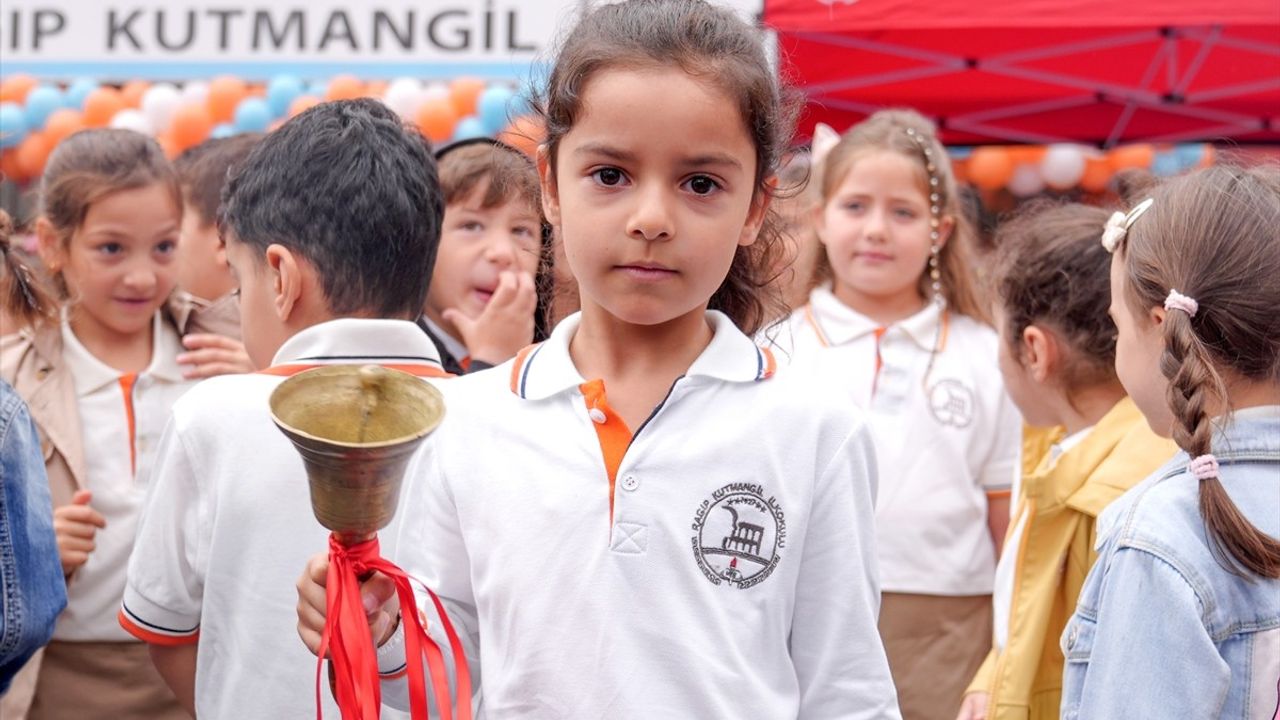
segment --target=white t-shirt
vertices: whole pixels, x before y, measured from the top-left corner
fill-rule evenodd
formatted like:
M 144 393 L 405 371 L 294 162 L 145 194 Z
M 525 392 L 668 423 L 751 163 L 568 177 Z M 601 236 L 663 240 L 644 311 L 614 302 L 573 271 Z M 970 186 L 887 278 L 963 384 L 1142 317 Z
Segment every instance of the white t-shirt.
M 988 496 L 1008 495 L 1016 473 L 1021 437 L 1021 417 L 1004 389 L 997 362 L 997 333 L 964 315 L 942 311 L 932 303 L 914 315 L 885 328 L 841 303 L 826 286 L 814 290 L 808 303 L 766 334 L 786 372 L 815 377 L 829 394 L 833 390 L 852 404 L 868 411 L 881 473 L 877 532 L 883 591 L 953 596 L 991 594 L 996 551 L 987 524 Z
M 195 698 L 199 718 L 298 718 L 314 716 L 316 659 L 298 638 L 295 584 L 311 555 L 328 550 L 328 533 L 313 516 L 305 473 L 299 454 L 271 420 L 267 398 L 285 376 L 258 373 L 214 378 L 199 385 L 176 405 L 160 451 L 157 479 L 150 491 L 129 570 L 119 623 L 140 639 L 159 644 L 199 643 Z M 438 354 L 429 339 L 414 323 L 395 320 L 340 319 L 310 327 L 290 338 L 278 351 L 272 367 L 377 362 L 424 367 L 426 372 L 439 372 Z M 338 717 L 326 683 L 321 692 L 326 717 Z M 394 536 L 381 534 L 384 556 L 394 550 Z
M 63 357 L 73 378 L 86 462 L 85 488 L 93 492 L 89 505 L 103 515 L 107 525 L 94 534 L 95 548 L 67 585 L 68 605 L 57 621 L 53 638 L 63 641 L 127 642 L 133 640 L 115 620 L 125 585 L 124 569 L 130 553 L 146 489 L 153 472 L 159 440 L 173 404 L 195 383 L 185 380 L 175 358 L 183 351 L 177 331 L 157 313 L 153 322 L 153 357 L 144 372 L 124 374 L 100 361 L 80 342 L 66 322 L 62 325 Z
M 876 627 L 879 600 L 872 522 L 875 482 L 873 451 L 860 411 L 809 397 L 797 379 L 771 378 L 773 361 L 721 313 L 707 313 L 715 337 L 629 443 L 624 423 L 609 409 L 602 382 L 581 378 L 567 350 L 580 316 L 564 319 L 548 340 L 499 367 L 446 383 L 447 418 L 411 469 L 397 560 L 439 592 L 467 643 L 480 649 L 472 659 L 488 717 L 513 718 L 897 718 L 896 696 Z M 384 682 L 384 699 L 404 705 L 404 681 Z

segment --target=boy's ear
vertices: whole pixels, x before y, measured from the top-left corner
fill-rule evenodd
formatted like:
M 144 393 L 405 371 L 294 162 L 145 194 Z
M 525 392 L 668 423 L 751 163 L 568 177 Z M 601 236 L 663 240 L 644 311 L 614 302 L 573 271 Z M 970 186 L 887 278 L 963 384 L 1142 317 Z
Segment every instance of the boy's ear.
M 293 314 L 298 305 L 309 278 L 304 277 L 304 261 L 287 248 L 278 244 L 270 244 L 265 251 L 266 263 L 273 282 L 273 303 L 279 319 L 283 322 L 287 322 Z
M 60 241 L 54 228 L 49 220 L 43 216 L 37 219 L 35 228 L 40 256 L 47 269 L 52 273 L 59 272 L 67 260 L 67 252 Z
M 1034 380 L 1039 383 L 1046 383 L 1055 371 L 1060 359 L 1061 349 L 1054 334 L 1036 325 L 1028 325 L 1023 331 L 1022 337 L 1023 345 L 1023 364 L 1030 372 Z
M 560 226 L 560 208 L 554 170 L 551 166 L 548 146 L 544 144 L 538 147 L 536 155 L 536 164 L 541 186 L 541 199 L 544 215 L 548 223 L 553 226 Z

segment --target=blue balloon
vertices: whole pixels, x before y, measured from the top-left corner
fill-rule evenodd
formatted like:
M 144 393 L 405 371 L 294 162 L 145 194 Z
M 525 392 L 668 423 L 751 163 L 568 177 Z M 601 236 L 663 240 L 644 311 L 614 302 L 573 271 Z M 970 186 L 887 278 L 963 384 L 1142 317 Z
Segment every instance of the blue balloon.
M 1178 174 L 1182 169 L 1180 161 L 1177 155 L 1173 152 L 1158 152 L 1155 156 L 1152 162 L 1151 169 L 1152 173 L 1158 176 L 1164 177 Z
M 327 80 L 315 80 L 307 84 L 305 94 L 322 99 L 326 97 L 329 84 Z
M 273 119 L 272 111 L 266 101 L 260 98 L 250 97 L 242 101 L 236 109 L 233 123 L 234 129 L 238 132 L 265 132 Z
M 491 134 L 486 129 L 485 124 L 476 116 L 467 116 L 459 121 L 455 127 L 455 131 L 451 141 L 457 141 L 479 137 L 487 137 Z
M 217 139 L 230 137 L 236 134 L 236 130 L 230 123 L 223 123 L 215 126 L 210 133 L 210 138 Z
M 274 116 L 281 117 L 287 114 L 290 104 L 303 93 L 304 88 L 303 83 L 299 78 L 291 75 L 280 75 L 273 78 L 268 85 L 266 93 L 266 100 Z
M 0 148 L 8 148 L 16 146 L 26 137 L 28 128 L 26 118 L 21 107 L 13 103 L 1 103 L 0 108 Z
M 49 115 L 63 107 L 63 95 L 61 91 L 54 87 L 42 85 L 30 90 L 26 100 L 25 111 L 26 123 L 29 130 L 39 130 L 43 127 Z
M 86 99 L 89 94 L 99 87 L 99 83 L 91 78 L 86 78 L 82 77 L 73 81 L 67 89 L 64 98 L 64 103 L 65 107 L 76 109 L 82 109 Z
M 973 147 L 969 146 L 949 146 L 945 149 L 952 160 L 962 160 L 967 158 L 973 153 Z
M 532 102 L 525 92 L 520 92 L 514 96 L 510 104 L 509 111 L 512 119 L 522 116 L 531 114 L 533 110 Z
M 509 113 L 514 94 L 509 88 L 498 85 L 487 88 L 481 95 L 478 101 L 477 112 L 479 118 L 483 124 L 487 134 L 495 134 L 505 128 L 513 118 Z
M 1176 146 L 1173 152 L 1176 157 L 1182 169 L 1189 169 L 1195 167 L 1201 163 L 1204 157 L 1205 151 L 1205 145 L 1200 143 L 1187 143 Z

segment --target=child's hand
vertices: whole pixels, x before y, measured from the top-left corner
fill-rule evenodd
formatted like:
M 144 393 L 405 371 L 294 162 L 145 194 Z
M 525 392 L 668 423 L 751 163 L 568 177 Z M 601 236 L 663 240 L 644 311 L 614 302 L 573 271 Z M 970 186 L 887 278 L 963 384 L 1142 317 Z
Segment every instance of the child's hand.
M 188 379 L 202 379 L 226 374 L 249 373 L 255 370 L 242 343 L 220 335 L 204 333 L 195 333 L 182 337 L 183 346 L 189 351 L 177 356 L 177 362 L 181 365 L 192 366 L 183 370 L 184 377 Z
M 70 504 L 56 508 L 53 513 L 56 541 L 64 576 L 69 576 L 87 561 L 89 554 L 96 548 L 94 537 L 98 528 L 105 528 L 106 522 L 104 517 L 88 505 L 93 495 L 90 490 L 79 490 L 74 495 Z
M 299 599 L 297 607 L 298 619 L 298 632 L 304 643 L 313 654 L 318 654 L 325 623 L 327 605 L 326 583 L 329 566 L 328 554 L 317 554 L 310 559 L 304 572 L 296 584 Z M 395 596 L 395 586 L 391 579 L 382 573 L 376 572 L 361 585 L 361 594 L 372 638 L 376 647 L 381 646 L 389 639 L 396 627 L 399 617 L 398 606 L 393 606 L 395 615 L 387 610 L 387 602 Z
M 526 272 L 504 272 L 500 273 L 498 285 L 481 315 L 473 319 L 454 309 L 447 309 L 442 314 L 444 319 L 455 326 L 461 335 L 460 339 L 467 348 L 472 359 L 496 365 L 514 357 L 518 351 L 532 342 L 537 295 L 533 276 Z
M 987 709 L 989 698 L 989 693 L 981 691 L 975 691 L 964 696 L 963 702 L 956 720 L 985 720 L 987 716 Z

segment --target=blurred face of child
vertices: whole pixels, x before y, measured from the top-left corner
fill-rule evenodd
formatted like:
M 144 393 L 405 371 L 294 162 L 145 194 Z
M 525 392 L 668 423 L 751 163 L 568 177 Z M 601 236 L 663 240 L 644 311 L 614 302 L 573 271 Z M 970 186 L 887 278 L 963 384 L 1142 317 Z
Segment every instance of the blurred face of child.
M 60 267 L 71 297 L 73 329 L 82 340 L 120 342 L 151 331 L 154 314 L 166 301 L 177 280 L 175 255 L 179 242 L 180 211 L 166 186 L 158 184 L 114 192 L 90 204 L 81 227 L 75 230 L 67 244 L 55 253 L 55 263 Z
M 461 337 L 454 328 L 443 320 L 443 312 L 450 308 L 458 310 L 470 318 L 476 318 L 483 312 L 498 285 L 500 272 L 537 273 L 541 246 L 541 221 L 534 207 L 517 195 L 494 207 L 485 208 L 480 205 L 487 188 L 487 182 L 475 188 L 467 198 L 446 207 L 437 257 L 424 310 L 428 317 L 455 337 Z
M 873 303 L 891 305 L 902 305 L 923 299 L 918 285 L 931 253 L 930 224 L 930 206 L 923 182 L 921 162 L 893 151 L 875 150 L 857 156 L 846 174 L 825 203 L 818 217 L 818 234 L 825 247 L 833 273 L 835 294 L 847 304 Z M 941 228 L 940 242 L 945 242 L 949 226 Z
M 737 248 L 754 242 L 768 202 L 755 202 L 755 147 L 743 122 L 728 121 L 741 116 L 737 104 L 726 93 L 675 68 L 647 70 L 604 70 L 589 79 L 575 124 L 559 143 L 553 178 L 548 157 L 539 157 L 547 217 L 559 228 L 567 262 L 577 281 L 584 313 L 597 308 L 623 323 L 653 326 L 695 313 L 701 314 L 728 273 Z
M 1163 437 L 1170 437 L 1173 419 L 1166 397 L 1168 382 L 1160 370 L 1159 362 L 1164 346 L 1162 325 L 1164 309 L 1134 307 L 1127 291 L 1122 250 L 1113 254 L 1110 273 L 1111 287 L 1111 302 L 1109 313 L 1117 328 L 1116 369 L 1119 380 L 1147 420 L 1152 431 Z
M 178 286 L 204 300 L 215 300 L 235 289 L 235 282 L 229 271 L 225 251 L 214 224 L 206 219 L 193 207 L 187 206 L 183 211 L 180 248 L 178 255 Z
M 279 290 L 278 276 L 268 264 L 263 254 L 254 247 L 230 237 L 226 243 L 226 256 L 234 278 L 239 287 L 240 311 L 242 336 L 246 351 L 255 366 L 259 368 L 265 368 L 271 365 L 276 353 L 291 334 L 279 314 L 277 307 L 277 298 Z

